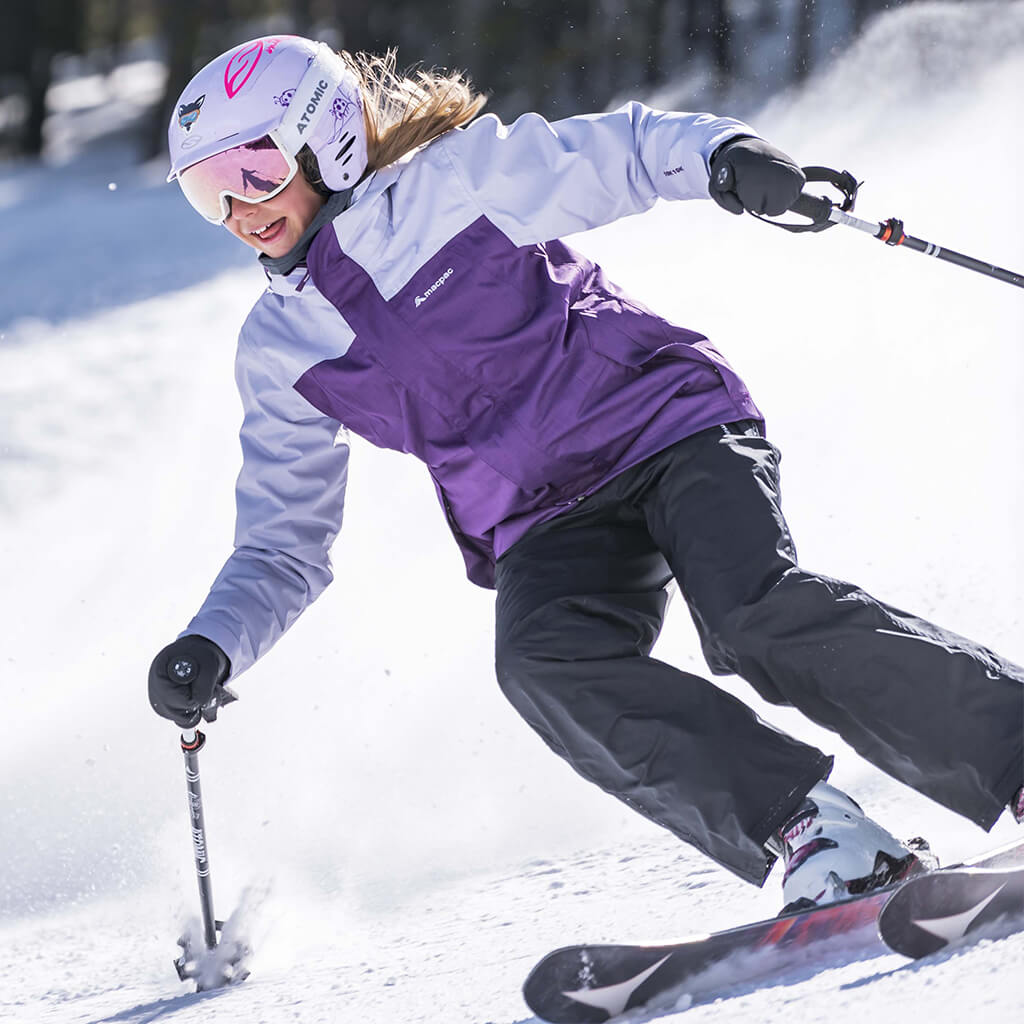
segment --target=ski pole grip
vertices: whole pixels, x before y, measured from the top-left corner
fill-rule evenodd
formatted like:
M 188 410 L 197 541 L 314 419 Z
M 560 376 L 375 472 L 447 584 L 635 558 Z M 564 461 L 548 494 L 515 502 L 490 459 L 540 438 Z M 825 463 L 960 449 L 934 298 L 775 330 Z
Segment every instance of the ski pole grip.
M 814 196 L 808 193 L 801 193 L 791 207 L 791 211 L 808 218 L 816 224 L 828 222 L 833 206 L 831 201 L 823 197 Z

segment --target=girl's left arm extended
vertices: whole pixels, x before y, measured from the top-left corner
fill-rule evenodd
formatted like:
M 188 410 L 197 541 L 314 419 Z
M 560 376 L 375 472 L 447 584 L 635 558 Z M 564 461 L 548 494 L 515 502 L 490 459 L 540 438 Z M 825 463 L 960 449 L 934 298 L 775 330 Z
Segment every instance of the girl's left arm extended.
M 650 208 L 659 199 L 708 198 L 710 157 L 726 140 L 758 134 L 744 122 L 703 113 L 664 112 L 634 101 L 613 112 L 571 117 L 550 123 L 538 114 L 525 114 L 508 127 L 492 116 L 482 117 L 464 129 L 447 133 L 440 141 L 458 177 L 487 217 L 516 244 L 525 245 L 583 231 Z

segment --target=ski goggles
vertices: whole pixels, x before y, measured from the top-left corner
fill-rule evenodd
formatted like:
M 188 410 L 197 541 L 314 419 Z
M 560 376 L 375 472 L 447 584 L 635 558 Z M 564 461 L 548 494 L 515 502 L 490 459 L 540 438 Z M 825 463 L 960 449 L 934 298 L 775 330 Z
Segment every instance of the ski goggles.
M 177 179 L 186 198 L 199 214 L 212 223 L 223 223 L 230 214 L 230 199 L 235 198 L 251 203 L 258 203 L 276 196 L 291 183 L 298 169 L 297 161 L 277 140 L 275 131 L 258 139 L 237 146 L 206 158 L 178 172 Z

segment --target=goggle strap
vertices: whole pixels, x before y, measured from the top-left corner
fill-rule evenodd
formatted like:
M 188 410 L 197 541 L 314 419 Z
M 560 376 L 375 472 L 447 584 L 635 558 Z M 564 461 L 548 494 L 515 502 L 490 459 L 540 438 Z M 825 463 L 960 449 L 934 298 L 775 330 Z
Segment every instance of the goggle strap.
M 336 90 L 343 80 L 346 70 L 343 60 L 325 44 L 320 43 L 313 59 L 296 89 L 281 124 L 272 134 L 286 153 L 296 154 L 312 138 L 319 123 L 330 111 Z

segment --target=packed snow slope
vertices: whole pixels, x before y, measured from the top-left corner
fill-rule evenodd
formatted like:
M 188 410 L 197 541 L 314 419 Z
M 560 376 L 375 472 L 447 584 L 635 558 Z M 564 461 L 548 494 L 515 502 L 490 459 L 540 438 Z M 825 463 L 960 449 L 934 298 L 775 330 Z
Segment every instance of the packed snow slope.
M 529 1019 L 517 990 L 533 961 L 552 947 L 576 941 L 675 937 L 773 914 L 780 904 L 777 875 L 760 891 L 745 885 L 575 777 L 514 715 L 492 679 L 490 594 L 468 585 L 426 475 L 413 460 L 355 443 L 345 526 L 335 550 L 336 583 L 268 657 L 237 682 L 241 699 L 211 727 L 202 765 L 215 895 L 222 917 L 242 907 L 257 949 L 251 979 L 239 988 L 198 996 L 177 982 L 170 963 L 181 926 L 198 909 L 176 731 L 149 711 L 144 682 L 151 657 L 187 623 L 231 546 L 239 407 L 232 382 L 233 337 L 262 286 L 261 272 L 224 232 L 205 225 L 155 168 L 136 170 L 125 147 L 88 138 L 133 112 L 102 96 L 103 82 L 85 80 L 53 123 L 57 156 L 48 168 L 3 168 L 0 328 L 0 690 L 8 718 L 0 754 L 0 1020 L 14 1024 L 317 1022 L 511 1024 Z M 799 238 L 700 202 L 667 205 L 572 241 L 660 313 L 709 334 L 746 377 L 783 452 L 787 510 L 804 562 L 1024 660 L 1024 555 L 1019 532 L 1024 496 L 1024 296 L 1019 290 L 843 229 Z M 1024 90 L 1024 3 L 910 6 L 890 15 L 808 86 L 750 116 L 757 128 L 803 163 L 846 167 L 865 181 L 858 212 L 872 219 L 901 215 L 911 233 L 1017 270 L 1024 268 L 1019 103 Z M 910 967 L 896 955 L 782 976 L 770 985 L 732 987 L 718 1003 L 696 1001 L 684 1019 L 859 1024 L 864 1020 L 1021 1020 L 1022 934 Z M 897 832 L 927 835 L 946 860 L 971 854 L 1019 833 L 1005 817 L 990 836 L 894 783 L 793 713 L 759 704 L 740 680 L 722 680 L 774 723 L 837 753 L 836 781 Z M 675 601 L 657 654 L 690 670 L 704 669 L 683 601 Z

